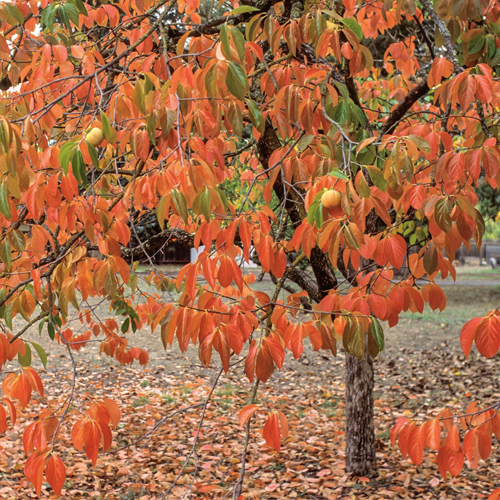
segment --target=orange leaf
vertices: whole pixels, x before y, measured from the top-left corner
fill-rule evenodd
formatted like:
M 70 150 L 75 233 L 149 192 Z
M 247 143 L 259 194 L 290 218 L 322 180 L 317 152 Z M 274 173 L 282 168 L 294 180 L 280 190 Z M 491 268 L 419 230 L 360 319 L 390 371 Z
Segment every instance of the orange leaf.
M 457 452 L 461 449 L 460 440 L 460 439 L 457 426 L 455 424 L 449 429 L 446 440 L 446 444 L 452 451 Z
M 66 478 L 66 470 L 64 464 L 58 455 L 52 454 L 47 463 L 45 474 L 47 481 L 57 495 L 60 495 L 63 486 Z
M 461 331 L 460 337 L 460 341 L 462 349 L 466 357 L 468 358 L 474 341 L 476 336 L 477 328 L 479 324 L 483 318 L 480 317 L 476 317 L 466 323 L 463 327 Z
M 9 373 L 5 378 L 2 384 L 2 390 L 6 396 L 12 399 L 18 399 L 24 408 L 29 402 L 31 398 L 32 388 L 24 372 L 18 375 L 13 373 Z
M 38 450 L 31 454 L 28 458 L 25 465 L 25 473 L 26 477 L 33 485 L 39 497 L 41 494 L 41 490 L 43 481 L 43 477 L 44 467 L 47 459 L 47 455 L 49 451 L 47 447 L 43 450 Z
M 500 497 L 500 488 L 497 488 L 492 492 L 488 498 L 488 500 L 498 500 Z
M 408 454 L 413 463 L 418 466 L 423 460 L 424 437 L 422 431 L 422 426 L 415 426 L 409 434 L 408 441 Z
M 487 358 L 493 357 L 498 351 L 500 347 L 500 321 L 497 316 L 490 316 L 483 319 L 477 327 L 475 339 L 476 346 L 480 353 Z
M 390 432 L 390 437 L 392 445 L 393 446 L 395 446 L 396 439 L 403 428 L 408 422 L 409 420 L 405 417 L 401 417 L 397 419 L 395 424 L 392 428 Z
M 267 445 L 273 448 L 279 452 L 281 445 L 281 435 L 280 431 L 279 418 L 277 412 L 273 411 L 268 414 L 268 417 L 263 430 L 263 436 L 266 441 Z
M 270 272 L 272 267 L 273 267 L 274 261 L 273 241 L 270 235 L 266 235 L 261 238 L 258 251 L 258 256 L 261 263 L 266 272 Z
M 441 440 L 441 434 L 440 423 L 439 419 L 434 419 L 424 423 L 422 427 L 425 445 L 429 447 L 434 450 L 438 450 Z
M 254 412 L 258 410 L 260 406 L 261 405 L 249 404 L 240 410 L 239 415 L 239 425 L 242 426 L 246 424 L 252 416 Z
M 44 397 L 44 393 L 43 386 L 41 379 L 38 374 L 33 368 L 29 367 L 24 367 L 24 371 L 31 386 L 33 390 L 36 390 L 41 397 Z

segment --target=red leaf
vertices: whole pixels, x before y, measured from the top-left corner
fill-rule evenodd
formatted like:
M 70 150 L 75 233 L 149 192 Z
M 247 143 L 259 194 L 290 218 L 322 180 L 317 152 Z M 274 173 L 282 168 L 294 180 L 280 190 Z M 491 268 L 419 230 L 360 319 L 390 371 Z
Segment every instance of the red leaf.
M 500 497 L 500 488 L 497 488 L 492 492 L 488 498 L 488 500 L 498 500 Z
M 500 346 L 500 322 L 497 316 L 490 316 L 482 319 L 476 331 L 475 342 L 477 348 L 481 354 L 487 358 L 491 358 L 497 353 Z
M 103 402 L 106 407 L 107 408 L 112 425 L 116 428 L 120 420 L 121 414 L 121 412 L 117 404 L 113 400 L 109 399 L 105 398 L 107 399 L 103 399 Z
M 458 434 L 458 429 L 456 425 L 452 425 L 452 426 L 449 430 L 447 435 L 446 442 L 447 445 L 452 451 L 457 452 L 461 449 L 459 433 Z
M 260 349 L 257 355 L 256 366 L 255 368 L 257 377 L 264 383 L 270 378 L 274 371 L 274 364 L 272 356 L 268 348 L 263 344 Z
M 239 424 L 240 426 L 244 426 L 252 416 L 260 407 L 260 405 L 250 404 L 249 404 L 240 410 L 239 415 Z
M 47 481 L 57 495 L 60 495 L 63 486 L 66 478 L 66 470 L 64 464 L 60 458 L 56 455 L 52 454 L 47 463 L 45 474 Z
M 430 88 L 440 84 L 443 77 L 447 78 L 452 75 L 453 67 L 453 63 L 443 56 L 438 58 L 434 59 L 431 69 L 428 76 L 428 84 Z
M 92 462 L 94 466 L 96 465 L 101 437 L 100 427 L 96 421 L 88 420 L 85 426 L 85 437 L 84 435 L 85 443 L 85 449 L 86 455 Z
M 465 457 L 461 448 L 459 451 L 454 451 L 449 448 L 450 447 L 445 444 L 439 448 L 437 459 L 440 473 L 441 473 L 442 477 L 446 479 L 446 474 L 448 470 L 453 476 L 458 476 L 462 469 L 464 462 Z
M 463 327 L 461 331 L 460 337 L 460 341 L 462 349 L 466 357 L 468 358 L 474 341 L 476 336 L 477 328 L 479 324 L 483 318 L 480 317 L 476 317 L 466 323 Z
M 424 437 L 422 431 L 422 426 L 415 426 L 409 434 L 408 441 L 408 454 L 413 463 L 418 466 L 423 460 Z
M 3 406 L 1 404 L 0 406 L 0 433 L 4 433 L 6 430 L 7 429 L 6 412 Z
M 270 235 L 266 235 L 261 238 L 259 246 L 258 256 L 261 263 L 266 272 L 270 272 L 273 266 L 274 262 L 273 240 Z
M 41 379 L 38 374 L 33 368 L 29 367 L 25 367 L 24 370 L 32 389 L 37 391 L 42 398 L 44 395 L 43 385 Z
M 45 463 L 47 459 L 47 455 L 49 450 L 47 448 L 43 450 L 38 450 L 30 455 L 27 460 L 25 466 L 25 473 L 26 477 L 33 485 L 39 497 L 41 495 L 41 491 L 43 480 L 43 475 Z
M 268 446 L 274 448 L 278 452 L 280 451 L 281 443 L 281 435 L 280 431 L 279 418 L 277 412 L 273 411 L 268 414 L 267 420 L 264 426 L 263 436 Z
M 408 422 L 409 420 L 405 417 L 401 417 L 397 419 L 395 424 L 392 428 L 390 432 L 390 437 L 392 445 L 393 446 L 395 446 L 396 439 L 403 428 Z
M 441 434 L 440 423 L 439 419 L 434 419 L 424 423 L 422 427 L 422 431 L 424 438 L 425 445 L 429 447 L 434 450 L 438 450 L 441 440 Z
M 250 346 L 249 351 L 245 360 L 245 373 L 250 382 L 252 382 L 254 378 L 255 370 L 255 362 L 257 351 L 257 345 L 255 340 L 253 340 Z
M 24 408 L 29 402 L 31 398 L 32 388 L 24 372 L 18 375 L 13 373 L 9 373 L 4 379 L 2 386 L 3 391 L 6 396 L 12 399 L 18 399 Z

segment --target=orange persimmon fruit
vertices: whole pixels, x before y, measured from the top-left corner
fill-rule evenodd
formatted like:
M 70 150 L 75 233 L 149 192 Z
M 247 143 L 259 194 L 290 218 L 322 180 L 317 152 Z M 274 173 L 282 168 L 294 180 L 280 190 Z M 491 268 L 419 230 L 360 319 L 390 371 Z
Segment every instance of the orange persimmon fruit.
M 86 134 L 85 140 L 93 146 L 98 146 L 102 141 L 104 137 L 103 133 L 101 129 L 95 127 L 90 130 L 91 131 Z
M 328 209 L 338 207 L 341 201 L 341 194 L 339 191 L 333 190 L 328 190 L 322 195 L 321 199 L 321 203 L 323 207 Z

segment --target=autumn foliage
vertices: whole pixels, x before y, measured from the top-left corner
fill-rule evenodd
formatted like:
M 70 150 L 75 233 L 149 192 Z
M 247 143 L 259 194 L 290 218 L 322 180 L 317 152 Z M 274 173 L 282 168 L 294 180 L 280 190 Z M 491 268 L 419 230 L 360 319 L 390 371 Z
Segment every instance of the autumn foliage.
M 166 349 L 177 343 L 182 351 L 197 344 L 201 362 L 208 367 L 216 356 L 225 372 L 242 359 L 247 380 L 256 383 L 253 400 L 239 412 L 240 424 L 247 427 L 255 411 L 268 414 L 262 433 L 267 444 L 279 451 L 288 434 L 286 416 L 280 411 L 255 404 L 256 389 L 285 364 L 287 354 L 300 358 L 304 342 L 336 354 L 339 347 L 360 359 L 377 356 L 384 348 L 383 322 L 395 326 L 402 311 L 444 310 L 447 301 L 437 279 L 455 275 L 454 253 L 473 239 L 480 245 L 484 226 L 474 189 L 479 183 L 500 184 L 499 108 L 500 6 L 496 0 L 331 2 L 231 1 L 232 11 L 220 5 L 217 16 L 197 0 L 89 2 L 78 0 L 17 1 L 0 3 L 0 227 L 0 364 L 9 367 L 3 376 L 0 432 L 6 432 L 33 397 L 44 397 L 43 379 L 30 364 L 35 353 L 44 365 L 48 358 L 42 346 L 22 338 L 30 326 L 66 348 L 74 365 L 78 364 L 78 350 L 98 338 L 101 353 L 124 364 L 148 362 L 148 352 L 134 344 L 134 331 L 147 327 L 160 336 Z M 65 464 L 54 451 L 55 441 L 72 444 L 95 465 L 99 453 L 112 448 L 112 430 L 120 420 L 119 402 L 98 399 L 87 408 L 73 408 L 71 393 L 63 407 L 48 407 L 24 430 L 25 474 L 39 495 L 45 480 L 58 495 L 65 484 Z M 459 474 L 466 458 L 473 467 L 490 455 L 492 435 L 500 437 L 498 405 L 486 408 L 473 404 L 422 423 L 399 418 L 391 434 L 404 456 L 420 464 L 425 447 L 436 451 L 440 474 Z M 150 262 L 157 250 L 174 240 L 199 253 L 173 280 L 157 270 L 147 277 L 144 289 L 136 272 L 139 260 Z M 495 356 L 500 346 L 500 320 L 498 310 L 466 323 L 460 338 L 466 356 L 474 345 L 485 357 Z M 255 262 L 278 283 L 272 295 L 254 289 L 255 274 L 242 271 L 242 263 Z M 112 318 L 101 319 L 93 315 L 89 302 L 107 300 Z M 141 237 L 139 225 L 151 215 L 159 228 L 154 237 Z M 281 301 L 280 292 L 291 281 L 301 288 Z M 300 266 L 309 262 L 313 276 Z M 325 193 L 339 194 L 327 202 Z M 78 322 L 68 321 L 75 310 Z

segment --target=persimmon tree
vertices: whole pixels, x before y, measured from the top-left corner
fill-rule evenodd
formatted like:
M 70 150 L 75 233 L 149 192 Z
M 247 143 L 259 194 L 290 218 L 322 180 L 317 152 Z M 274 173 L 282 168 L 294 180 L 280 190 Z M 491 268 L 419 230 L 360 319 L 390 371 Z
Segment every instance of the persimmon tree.
M 201 361 L 208 366 L 216 352 L 224 371 L 241 369 L 254 385 L 250 404 L 239 412 L 247 442 L 253 413 L 268 412 L 263 434 L 267 444 L 279 450 L 287 431 L 286 414 L 257 404 L 258 387 L 283 366 L 286 356 L 301 357 L 304 342 L 336 354 L 339 341 L 346 352 L 346 416 L 347 470 L 363 476 L 376 472 L 373 412 L 373 360 L 384 347 L 383 323 L 395 325 L 402 310 L 444 309 L 447 299 L 435 279 L 455 276 L 454 253 L 473 238 L 480 244 L 484 227 L 473 188 L 480 181 L 496 187 L 500 179 L 499 119 L 500 8 L 495 0 L 427 0 L 302 2 L 263 0 L 221 3 L 178 0 L 101 2 L 21 0 L 1 3 L 0 62 L 2 96 L 0 111 L 0 325 L 0 361 L 10 368 L 3 378 L 0 429 L 3 433 L 36 393 L 43 397 L 43 379 L 30 364 L 34 350 L 43 362 L 47 355 L 40 345 L 22 339 L 32 326 L 66 347 L 76 375 L 79 349 L 94 336 L 101 341 L 101 353 L 124 363 L 148 363 L 148 353 L 134 344 L 134 331 L 147 326 L 160 335 L 166 349 L 176 341 L 183 352 L 192 343 L 198 346 Z M 73 408 L 73 391 L 62 408 L 47 407 L 24 431 L 27 476 L 39 494 L 44 479 L 60 494 L 65 478 L 64 462 L 53 451 L 54 442 L 71 443 L 95 464 L 100 450 L 111 449 L 113 428 L 120 420 L 119 402 L 97 399 L 87 408 Z M 449 414 L 421 426 L 399 420 L 393 433 L 416 464 L 421 458 L 424 445 L 440 449 L 440 471 L 459 473 L 461 447 L 458 428 Z M 491 435 L 499 429 L 496 406 L 483 410 L 471 406 L 462 420 L 465 453 L 473 464 L 488 455 Z M 156 268 L 146 280 L 157 292 L 144 291 L 135 272 L 139 259 L 153 264 L 155 253 L 172 241 L 198 250 L 197 260 L 185 266 L 173 281 Z M 467 354 L 474 342 L 483 355 L 494 356 L 500 345 L 500 325 L 497 310 L 466 325 L 461 341 Z M 241 272 L 243 262 L 255 261 L 277 283 L 273 294 L 254 291 L 255 275 Z M 94 299 L 106 300 L 114 317 L 100 322 L 89 305 Z M 243 445 L 241 479 L 234 487 L 233 498 L 241 493 L 247 446 Z M 283 302 L 279 292 L 291 282 L 298 286 Z M 237 179 L 238 195 L 228 199 L 224 191 Z M 71 309 L 78 311 L 79 328 L 67 319 Z M 23 318 L 25 327 L 14 329 L 13 318 Z M 308 261 L 312 274 L 298 264 Z M 441 426 L 449 433 L 441 443 Z

